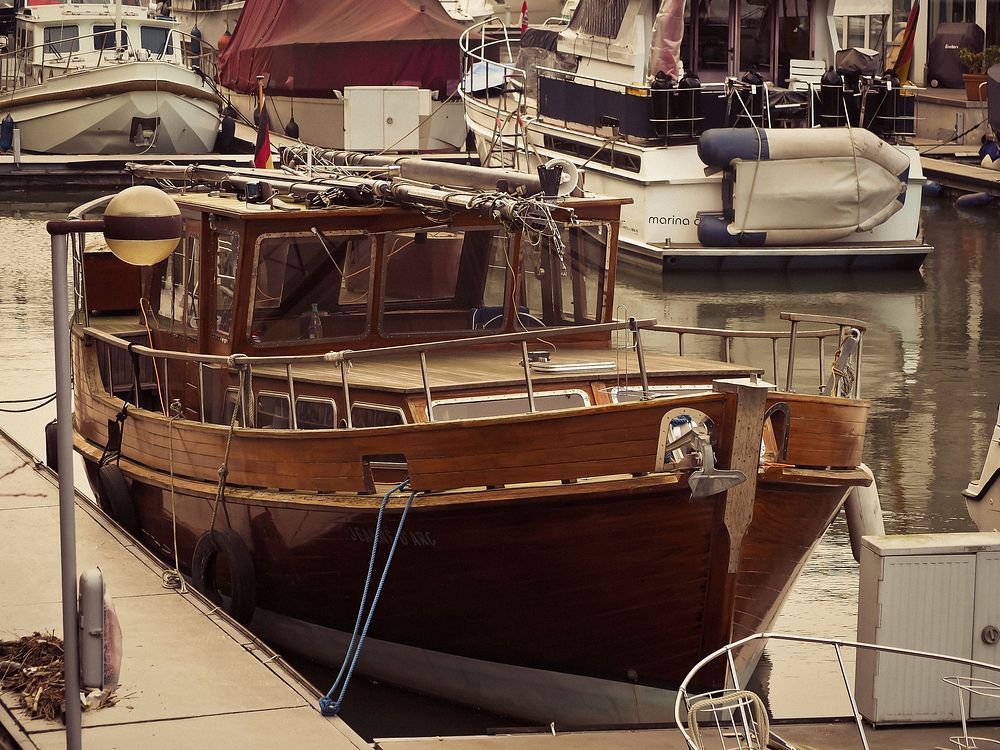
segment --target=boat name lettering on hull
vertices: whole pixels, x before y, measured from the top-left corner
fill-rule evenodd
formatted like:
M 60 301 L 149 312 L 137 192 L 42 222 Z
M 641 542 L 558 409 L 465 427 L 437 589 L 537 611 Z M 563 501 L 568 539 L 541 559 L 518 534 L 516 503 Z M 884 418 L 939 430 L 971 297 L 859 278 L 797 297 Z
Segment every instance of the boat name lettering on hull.
M 688 217 L 678 216 L 658 216 L 652 215 L 648 217 L 648 224 L 669 225 L 698 226 L 701 218 L 696 216 L 693 220 Z
M 399 543 L 405 546 L 409 545 L 417 547 L 436 547 L 436 540 L 430 532 L 422 531 L 404 531 L 400 537 Z M 347 530 L 348 536 L 351 541 L 362 542 L 370 544 L 374 541 L 374 526 L 348 525 Z M 379 535 L 379 543 L 391 544 L 395 533 L 395 527 L 386 529 L 382 529 Z

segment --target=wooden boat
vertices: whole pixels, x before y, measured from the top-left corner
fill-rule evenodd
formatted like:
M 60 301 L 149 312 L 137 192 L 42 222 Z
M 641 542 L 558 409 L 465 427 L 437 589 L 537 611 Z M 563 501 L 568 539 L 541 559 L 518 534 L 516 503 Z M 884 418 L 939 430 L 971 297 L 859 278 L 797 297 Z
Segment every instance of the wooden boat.
M 614 291 L 621 198 L 534 197 L 539 178 L 467 167 L 429 166 L 412 159 L 384 166 L 292 172 L 134 166 L 137 175 L 172 180 L 185 234 L 169 258 L 148 270 L 126 265 L 107 252 L 75 243 L 75 439 L 103 509 L 270 642 L 339 665 L 352 633 L 361 637 L 359 603 L 380 593 L 357 668 L 384 680 L 531 719 L 579 724 L 668 720 L 671 706 L 665 695 L 697 660 L 730 640 L 770 626 L 799 571 L 853 487 L 871 482 L 860 468 L 868 405 L 842 377 L 865 326 L 858 321 L 789 314 L 790 331 L 731 331 L 658 326 L 652 321 L 614 320 Z M 763 368 L 684 354 L 699 335 L 728 351 L 735 340 L 770 344 L 776 371 L 780 341 L 794 364 L 796 341 L 843 341 L 826 396 L 792 392 L 790 366 L 781 390 L 762 381 Z M 677 338 L 680 352 L 651 351 L 649 337 Z M 391 565 L 381 586 L 378 573 L 390 548 Z M 74 215 L 100 215 L 103 200 Z

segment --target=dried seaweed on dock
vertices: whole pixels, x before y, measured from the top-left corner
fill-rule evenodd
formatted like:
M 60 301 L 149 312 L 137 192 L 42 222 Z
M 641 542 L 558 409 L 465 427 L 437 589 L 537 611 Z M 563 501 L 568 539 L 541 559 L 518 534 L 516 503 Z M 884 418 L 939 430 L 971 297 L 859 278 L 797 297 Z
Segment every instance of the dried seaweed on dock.
M 0 686 L 3 690 L 18 693 L 22 707 L 34 718 L 53 720 L 61 718 L 65 709 L 64 697 L 63 648 L 62 640 L 54 635 L 36 633 L 11 641 L 0 641 Z
M 65 712 L 65 693 L 63 647 L 63 641 L 54 634 L 35 633 L 10 641 L 0 641 L 0 689 L 18 694 L 21 706 L 33 718 L 43 718 L 49 720 L 61 720 Z M 114 696 L 109 694 L 95 698 L 89 695 L 84 708 L 93 708 L 111 705 L 115 702 Z

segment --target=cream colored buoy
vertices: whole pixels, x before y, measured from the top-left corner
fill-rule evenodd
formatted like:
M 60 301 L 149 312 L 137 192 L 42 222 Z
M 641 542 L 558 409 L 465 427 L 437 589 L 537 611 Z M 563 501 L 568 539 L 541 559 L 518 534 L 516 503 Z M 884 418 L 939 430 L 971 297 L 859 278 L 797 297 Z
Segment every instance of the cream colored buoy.
M 124 189 L 108 203 L 104 215 L 104 235 L 108 245 L 115 256 L 129 264 L 143 266 L 153 265 L 168 257 L 177 245 L 182 234 L 182 223 L 180 211 L 173 199 L 163 191 L 153 187 L 140 185 Z

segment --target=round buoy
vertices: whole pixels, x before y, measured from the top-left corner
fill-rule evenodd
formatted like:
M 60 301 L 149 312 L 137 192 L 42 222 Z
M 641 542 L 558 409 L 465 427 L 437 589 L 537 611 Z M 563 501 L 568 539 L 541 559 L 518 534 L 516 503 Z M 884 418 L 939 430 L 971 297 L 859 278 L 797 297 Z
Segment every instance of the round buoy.
M 179 209 L 173 199 L 159 189 L 149 186 L 140 185 L 128 188 L 117 194 L 107 205 L 104 215 L 104 236 L 111 251 L 119 258 L 129 264 L 143 266 L 154 265 L 168 256 L 173 251 L 180 239 L 183 226 Z
M 127 532 L 132 536 L 138 538 L 141 528 L 126 480 L 119 466 L 115 464 L 109 463 L 98 468 L 97 479 L 97 499 L 102 510 L 113 519 Z
M 246 626 L 251 622 L 256 605 L 256 587 L 253 561 L 247 546 L 236 532 L 230 529 L 215 529 L 203 533 L 196 544 L 192 560 L 192 576 L 196 587 L 208 598 L 238 622 Z
M 227 27 L 225 32 L 221 35 L 217 42 L 217 49 L 219 54 L 223 53 L 231 40 L 232 36 Z
M 298 124 L 294 121 L 294 116 L 292 116 L 285 127 L 285 135 L 290 138 L 298 140 L 300 132 Z

